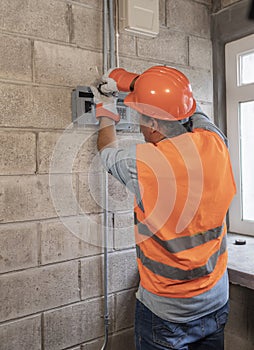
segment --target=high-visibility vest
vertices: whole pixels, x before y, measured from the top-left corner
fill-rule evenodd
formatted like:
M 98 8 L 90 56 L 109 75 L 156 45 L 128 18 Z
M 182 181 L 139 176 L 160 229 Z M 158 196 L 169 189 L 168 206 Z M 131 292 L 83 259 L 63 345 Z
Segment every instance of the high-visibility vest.
M 229 155 L 227 148 L 221 139 L 217 134 L 201 129 L 197 129 L 190 133 L 186 133 L 176 137 L 164 140 L 155 145 L 149 143 L 137 145 L 136 151 L 138 180 L 142 199 L 142 203 L 135 203 L 135 231 L 138 265 L 140 276 L 140 282 L 143 288 L 157 295 L 174 298 L 185 298 L 192 297 L 205 292 L 212 288 L 222 276 L 225 271 L 227 263 L 226 230 L 225 217 L 231 201 L 236 191 Z

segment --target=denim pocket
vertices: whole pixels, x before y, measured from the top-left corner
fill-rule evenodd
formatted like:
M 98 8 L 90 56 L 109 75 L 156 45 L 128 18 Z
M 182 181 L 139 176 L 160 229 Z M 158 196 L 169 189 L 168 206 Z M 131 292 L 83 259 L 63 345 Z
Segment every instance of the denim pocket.
M 219 328 L 224 327 L 228 320 L 229 308 L 229 303 L 226 304 L 226 305 L 216 312 L 215 317 L 217 323 L 217 327 Z
M 153 340 L 155 344 L 158 344 L 166 348 L 171 349 L 178 349 L 182 345 L 184 340 L 187 336 L 187 329 L 184 325 L 178 324 L 163 320 L 155 315 L 153 315 L 152 326 L 153 336 Z

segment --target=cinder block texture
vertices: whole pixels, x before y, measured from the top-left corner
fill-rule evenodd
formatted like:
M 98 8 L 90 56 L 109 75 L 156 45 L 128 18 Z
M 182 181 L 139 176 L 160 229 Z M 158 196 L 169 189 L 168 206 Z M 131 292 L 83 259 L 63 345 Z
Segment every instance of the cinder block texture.
M 91 173 L 87 174 L 79 174 L 79 203 L 81 210 L 85 213 L 96 213 L 103 212 L 103 184 L 104 184 L 103 179 L 104 178 L 102 173 Z
M 43 310 L 47 310 L 58 306 L 71 303 L 79 300 L 78 271 L 78 261 L 71 261 L 65 263 L 39 268 L 32 269 L 20 272 L 0 276 L 0 321 L 11 319 L 35 313 Z
M 188 54 L 188 43 L 186 35 L 179 33 L 175 32 L 171 32 L 167 29 L 160 28 L 160 32 L 157 38 L 147 40 L 149 39 L 137 38 L 138 55 L 139 57 L 154 59 L 160 61 L 172 62 L 176 62 L 179 64 L 187 64 Z
M 127 329 L 125 330 L 120 332 L 116 332 L 111 336 L 109 336 L 108 343 L 108 348 L 111 350 L 135 350 L 134 337 L 134 330 L 132 329 Z M 82 345 L 81 349 L 84 350 L 97 350 L 102 348 L 103 343 L 104 339 L 102 338 L 97 340 L 89 342 L 83 345 Z
M 112 176 L 109 176 L 109 182 L 108 180 L 109 185 L 108 189 L 109 201 L 109 210 L 114 211 L 116 211 L 133 210 L 134 204 L 134 195 L 122 184 Z
M 53 129 L 58 128 L 64 128 L 71 123 L 71 89 L 49 88 L 42 87 L 24 86 L 8 84 L 0 84 L 0 126 L 13 127 L 26 127 L 49 128 Z
M 211 72 L 203 70 L 204 69 L 194 69 L 196 70 L 181 68 L 180 69 L 188 78 L 192 86 L 193 94 L 194 92 L 194 97 L 198 100 L 208 102 L 213 102 L 213 91 L 212 80 L 212 76 Z
M 127 251 L 129 252 L 110 253 L 108 256 L 108 289 L 109 293 L 111 293 L 134 287 L 136 287 L 138 283 L 138 277 L 135 251 Z M 82 299 L 102 295 L 103 291 L 103 268 L 104 264 L 103 257 L 98 256 L 84 259 L 81 263 L 81 295 Z
M 80 206 L 84 213 L 95 213 L 102 212 L 104 208 L 105 184 L 104 175 L 101 173 L 92 172 L 92 171 L 87 174 L 79 174 L 79 202 Z M 108 176 L 108 210 L 113 212 L 120 210 L 133 210 L 134 197 L 132 193 L 128 191 L 126 187 L 116 180 L 113 176 Z
M 72 42 L 76 44 L 80 47 L 87 48 L 92 48 L 97 50 L 102 48 L 102 40 L 103 36 L 102 31 L 103 16 L 103 12 L 97 8 L 82 7 L 77 5 L 72 4 L 73 28 L 73 38 Z
M 38 140 L 38 167 L 39 173 L 46 173 L 53 172 L 53 169 L 50 169 L 51 162 L 54 155 L 55 148 L 57 147 L 57 143 L 63 134 L 64 133 L 54 132 L 41 132 L 43 133 L 39 133 Z M 66 150 L 69 147 L 67 146 L 65 150 L 60 144 L 59 147 L 60 148 L 58 154 L 61 150 L 63 160 L 62 161 L 58 160 L 59 165 L 63 162 L 63 168 L 57 167 L 54 172 L 58 172 L 61 173 L 66 172 L 67 166 L 65 162 L 64 161 Z M 68 155 L 67 158 L 69 158 Z
M 119 53 L 122 54 L 129 56 L 136 56 L 136 43 L 137 39 L 134 35 L 128 34 L 123 31 L 119 33 Z
M 38 0 L 17 0 L 13 1 L 3 0 L 0 3 L 0 28 L 4 30 L 21 34 L 29 35 L 33 37 L 37 37 L 68 42 L 69 37 L 68 32 L 68 24 L 67 20 L 68 16 L 68 7 L 64 1 L 54 0 L 46 0 L 42 1 Z
M 103 293 L 103 259 L 103 256 L 93 257 L 81 260 L 81 299 L 84 300 L 93 297 L 97 297 L 102 295 Z
M 44 83 L 48 84 L 69 86 L 86 85 L 94 85 L 96 80 L 101 76 L 102 56 L 100 53 L 85 50 L 74 47 L 64 46 L 42 42 L 36 42 L 34 47 L 35 53 L 35 78 L 37 83 Z
M 22 221 L 40 219 L 51 217 L 74 215 L 77 213 L 77 206 L 75 194 L 75 190 L 72 189 L 72 177 L 68 175 L 53 175 L 51 178 L 51 183 L 49 186 L 49 178 L 45 175 L 35 176 L 32 175 L 22 176 L 23 177 L 13 176 L 9 177 L 5 176 L 0 177 L 0 181 L 1 185 L 0 190 L 0 221 L 5 222 Z
M 4 35 L 0 34 L 0 50 L 1 54 L 0 67 L 0 78 L 15 80 L 32 81 L 32 62 L 31 45 L 31 41 L 27 39 L 21 38 L 12 37 L 9 35 Z M 0 19 L 2 14 L 0 10 Z M 0 9 L 2 5 L 2 1 L 0 7 Z
M 71 2 L 76 3 L 80 3 L 82 5 L 86 7 L 93 8 L 97 8 L 102 9 L 103 3 L 101 0 L 71 0 Z
M 118 249 L 122 249 L 131 248 L 135 247 L 134 226 L 134 217 L 133 212 L 124 213 L 118 212 L 117 211 L 114 215 L 114 248 L 118 250 Z
M 5 350 L 15 350 L 13 349 L 22 350 L 26 350 L 30 349 L 35 350 L 41 350 L 41 316 L 35 316 L 30 318 L 25 318 L 21 320 L 4 324 L 5 325 L 0 325 L 0 338 L 1 342 L 0 345 L 0 349 Z
M 190 34 L 194 34 L 206 38 L 210 37 L 210 22 L 209 9 L 206 5 L 190 0 L 177 0 L 179 1 L 171 0 L 167 0 L 167 27 L 172 29 Z
M 0 175 L 27 174 L 31 174 L 35 173 L 36 169 L 36 136 L 34 133 L 22 132 L 0 132 Z
M 212 68 L 212 44 L 210 40 L 191 36 L 189 38 L 189 62 L 190 66 L 201 68 L 205 69 L 210 71 Z
M 102 166 L 101 159 L 99 153 L 97 149 L 97 136 L 98 138 L 97 131 L 92 130 L 85 134 L 83 139 L 83 143 L 77 155 L 76 163 L 76 167 L 78 172 L 101 172 L 105 170 Z M 74 168 L 75 170 L 75 166 L 74 164 Z
M 128 330 L 126 330 L 122 332 L 118 333 L 115 333 L 110 340 L 111 346 L 111 350 L 120 350 L 118 349 L 125 350 L 135 350 L 134 337 L 134 330 L 132 329 Z
M 157 60 L 153 61 L 152 59 L 144 59 L 146 58 L 139 59 L 131 58 L 122 56 L 121 58 L 120 56 L 120 66 L 131 72 L 134 72 L 139 74 L 141 73 L 152 66 L 153 66 L 156 64 L 160 64 Z
M 108 272 L 109 278 L 108 282 L 109 284 L 109 292 L 114 292 L 136 287 L 138 284 L 139 278 L 138 280 L 138 275 L 136 259 L 136 253 L 134 249 L 130 251 L 126 251 L 115 253 L 109 254 L 109 274 Z
M 60 261 L 78 258 L 78 257 L 95 255 L 102 252 L 102 240 L 101 236 L 102 234 L 101 226 L 95 224 L 95 216 L 87 218 L 87 225 L 83 219 L 84 224 L 78 225 L 79 218 L 73 219 L 69 218 L 62 222 L 58 221 L 42 222 L 41 225 L 41 263 L 44 264 Z M 96 225 L 99 228 L 96 232 Z M 94 225 L 90 224 L 94 222 Z
M 34 223 L 25 223 L 23 224 L 5 224 L 0 225 L 0 245 L 1 249 L 0 256 L 0 273 L 32 267 L 37 266 L 38 262 L 37 245 L 37 225 Z
M 59 350 L 76 345 L 77 344 L 84 343 L 90 340 L 98 338 L 102 336 L 104 332 L 103 325 L 103 299 L 94 299 L 59 309 L 47 312 L 44 315 L 44 339 L 45 349 L 50 350 Z M 109 310 L 113 313 L 113 301 L 110 297 L 109 302 Z M 111 321 L 113 318 L 112 314 L 110 314 Z M 112 331 L 112 323 L 109 330 Z
M 115 323 L 116 331 L 117 331 L 128 328 L 133 327 L 134 323 L 135 313 L 135 307 L 136 299 L 135 295 L 136 289 L 135 290 L 131 290 L 127 292 L 123 292 L 119 293 L 116 294 L 116 318 Z
M 98 163 L 100 163 L 100 159 L 96 160 L 95 158 L 99 156 L 96 145 L 97 135 L 94 135 L 94 132 L 89 133 L 80 131 L 73 128 L 61 133 L 57 132 L 45 132 L 39 133 L 38 142 L 38 163 L 39 173 L 48 173 L 85 172 L 87 173 L 91 168 L 92 163 L 96 161 L 96 168 L 98 171 Z

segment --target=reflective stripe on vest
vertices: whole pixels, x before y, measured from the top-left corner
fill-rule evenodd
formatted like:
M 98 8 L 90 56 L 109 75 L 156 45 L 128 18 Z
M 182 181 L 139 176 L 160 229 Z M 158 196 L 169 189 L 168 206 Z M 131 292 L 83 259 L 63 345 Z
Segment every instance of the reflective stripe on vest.
M 195 234 L 197 235 L 180 237 L 165 241 L 161 239 L 156 235 L 145 225 L 139 222 L 136 216 L 136 213 L 134 213 L 134 222 L 136 226 L 137 224 L 138 233 L 145 236 L 150 237 L 158 243 L 164 248 L 171 253 L 176 253 L 185 250 L 190 249 L 210 241 L 219 238 L 223 232 L 224 225 L 221 226 L 214 229 L 208 230 L 205 232 Z
M 137 170 L 143 207 L 135 206 L 135 229 L 138 264 L 142 286 L 149 291 L 160 296 L 173 297 L 191 297 L 202 293 L 212 288 L 225 272 L 227 261 L 225 216 L 231 201 L 235 193 L 235 185 L 227 149 L 223 142 L 218 135 L 204 130 L 198 130 L 193 133 L 184 134 L 172 139 L 166 139 L 156 145 L 147 144 L 137 145 Z
M 180 281 L 197 279 L 197 278 L 205 276 L 213 272 L 215 267 L 218 260 L 218 257 L 226 251 L 226 236 L 224 236 L 219 250 L 217 251 L 210 257 L 205 265 L 189 270 L 182 270 L 182 269 L 170 266 L 164 264 L 146 257 L 138 245 L 136 246 L 137 250 L 137 256 L 141 261 L 143 265 L 155 274 L 161 276 L 174 280 Z

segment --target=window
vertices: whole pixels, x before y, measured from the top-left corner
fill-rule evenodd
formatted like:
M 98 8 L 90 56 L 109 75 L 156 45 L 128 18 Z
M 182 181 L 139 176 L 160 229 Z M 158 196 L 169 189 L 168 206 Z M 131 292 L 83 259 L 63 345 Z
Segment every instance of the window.
M 229 146 L 231 157 L 233 170 L 235 177 L 237 188 L 237 194 L 233 201 L 229 211 L 229 227 L 231 232 L 234 232 L 254 235 L 254 34 L 226 44 L 225 52 L 226 66 L 226 78 L 227 122 L 227 132 L 229 140 Z

